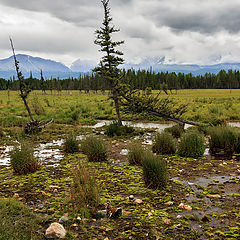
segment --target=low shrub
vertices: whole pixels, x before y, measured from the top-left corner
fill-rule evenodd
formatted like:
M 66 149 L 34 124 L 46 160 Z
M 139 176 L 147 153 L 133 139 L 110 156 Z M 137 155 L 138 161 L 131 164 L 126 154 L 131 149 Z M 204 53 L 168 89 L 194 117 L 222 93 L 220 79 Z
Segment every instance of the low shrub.
M 178 146 L 178 154 L 183 157 L 188 157 L 197 158 L 203 155 L 205 148 L 204 140 L 203 136 L 196 132 L 190 132 L 183 135 L 180 142 Z
M 121 126 L 117 121 L 113 121 L 110 125 L 107 126 L 106 131 L 107 132 L 105 132 L 107 136 L 111 137 L 118 136 L 127 135 L 133 133 L 135 131 L 133 127 L 125 125 L 126 126 Z
M 148 151 L 146 153 L 145 151 L 144 157 L 142 162 L 143 170 L 143 175 L 145 183 L 149 188 L 157 189 L 166 187 L 167 181 L 167 161 L 163 159 L 159 156 L 154 155 L 152 152 Z
M 175 125 L 171 127 L 165 129 L 164 131 L 170 133 L 173 137 L 178 138 L 180 138 L 184 132 L 184 130 L 183 126 L 182 126 L 178 124 L 176 125 Z
M 79 121 L 80 117 L 80 111 L 79 110 L 75 110 L 76 111 L 73 111 L 72 115 L 71 115 L 73 123 L 74 122 L 75 122 Z
M 201 125 L 196 127 L 198 129 L 199 133 L 201 133 L 205 135 L 207 135 L 209 131 L 209 126 Z
M 64 139 L 63 149 L 65 153 L 71 153 L 78 152 L 79 150 L 79 144 L 77 140 L 76 141 L 76 136 L 74 134 L 70 134 L 70 136 L 69 134 L 65 140 Z
M 37 96 L 33 96 L 35 97 L 32 99 L 32 105 L 31 103 L 34 112 L 38 115 L 41 115 L 45 113 L 45 111 L 42 105 Z
M 100 202 L 99 190 L 97 185 L 94 179 L 94 177 L 90 176 L 86 166 L 82 163 L 77 165 L 77 166 L 73 171 L 73 182 L 71 188 L 71 196 L 70 196 L 74 209 L 84 217 L 91 217 L 88 215 L 92 215 L 96 213 L 96 210 Z
M 209 141 L 209 145 L 211 153 L 217 153 L 223 151 L 224 151 L 224 153 L 228 155 L 232 155 L 235 151 L 237 147 L 236 145 L 238 136 L 237 135 L 237 131 L 234 127 L 226 126 L 218 126 L 211 128 L 209 131 L 210 138 Z
M 173 136 L 168 133 L 164 132 L 163 132 L 160 134 L 158 133 L 155 138 L 154 143 L 152 148 L 153 152 L 157 153 L 158 154 L 174 154 L 176 151 L 176 145 Z
M 32 173 L 40 169 L 40 163 L 38 158 L 34 157 L 34 152 L 33 148 L 30 143 L 24 142 L 22 142 L 20 146 L 21 147 L 14 147 L 14 148 L 10 153 L 10 164 L 16 174 L 25 174 Z
M 107 158 L 107 154 L 105 146 L 102 139 L 92 136 L 90 136 L 86 138 L 87 139 L 81 141 L 81 149 L 83 152 L 83 153 L 87 155 L 89 161 L 94 162 L 101 162 L 106 160 Z
M 129 148 L 128 159 L 130 164 L 133 165 L 142 165 L 142 159 L 143 161 L 145 151 L 141 143 L 138 142 L 134 142 L 136 143 L 131 144 Z

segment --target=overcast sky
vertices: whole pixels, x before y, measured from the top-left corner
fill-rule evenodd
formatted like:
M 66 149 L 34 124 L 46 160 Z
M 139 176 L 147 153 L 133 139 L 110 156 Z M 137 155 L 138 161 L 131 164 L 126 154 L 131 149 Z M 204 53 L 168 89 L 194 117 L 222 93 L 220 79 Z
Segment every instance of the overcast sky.
M 120 28 L 120 32 L 114 35 L 114 40 L 125 40 L 125 44 L 120 48 L 124 53 L 124 60 L 136 63 L 145 57 L 166 56 L 167 61 L 175 63 L 186 63 L 209 64 L 221 62 L 240 62 L 240 0 L 110 0 L 111 13 L 114 25 Z M 100 56 L 98 52 L 98 46 L 94 45 L 94 31 L 101 26 L 103 15 L 103 8 L 100 0 L 0 0 L 0 27 L 1 31 L 0 38 L 0 59 L 11 56 L 9 40 L 10 35 L 13 39 L 17 53 L 22 53 L 51 59 L 63 62 L 68 66 L 77 59 L 98 61 Z

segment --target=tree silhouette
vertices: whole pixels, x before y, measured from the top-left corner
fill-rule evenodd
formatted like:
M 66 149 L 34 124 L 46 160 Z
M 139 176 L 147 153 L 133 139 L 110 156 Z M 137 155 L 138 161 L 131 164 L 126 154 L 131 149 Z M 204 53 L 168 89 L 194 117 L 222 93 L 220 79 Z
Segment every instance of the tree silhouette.
M 101 59 L 98 67 L 96 67 L 93 71 L 97 73 L 101 76 L 108 81 L 111 91 L 111 96 L 114 101 L 119 125 L 123 125 L 122 124 L 120 113 L 120 94 L 119 94 L 121 82 L 121 70 L 117 67 L 125 61 L 121 56 L 123 55 L 122 51 L 116 50 L 116 47 L 124 43 L 124 41 L 112 41 L 112 34 L 121 31 L 115 28 L 112 24 L 112 18 L 110 17 L 110 13 L 109 0 L 101 0 L 104 8 L 104 17 L 102 25 L 104 25 L 100 29 L 95 31 L 96 39 L 94 43 L 100 46 L 100 52 L 104 52 L 105 54 Z

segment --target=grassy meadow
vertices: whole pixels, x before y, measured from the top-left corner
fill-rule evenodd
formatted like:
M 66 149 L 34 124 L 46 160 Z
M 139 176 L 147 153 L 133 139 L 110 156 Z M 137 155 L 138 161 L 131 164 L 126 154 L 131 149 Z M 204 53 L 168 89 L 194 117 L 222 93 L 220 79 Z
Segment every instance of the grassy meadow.
M 114 103 L 108 98 L 108 94 L 95 94 L 94 92 L 90 92 L 90 94 L 81 93 L 78 91 L 63 91 L 59 94 L 56 92 L 44 94 L 40 91 L 33 91 L 29 96 L 28 101 L 35 117 L 40 120 L 54 119 L 55 123 L 70 124 L 92 124 L 97 119 L 115 119 Z M 211 90 L 199 89 L 201 90 L 180 90 L 175 94 L 168 96 L 171 98 L 175 99 L 177 104 L 185 103 L 189 105 L 188 110 L 183 116 L 184 119 L 196 121 L 208 122 L 215 118 L 218 118 L 229 121 L 240 120 L 240 89 L 228 90 L 217 89 Z M 21 100 L 16 91 L 0 91 L 0 126 L 5 127 L 17 126 L 22 124 L 28 120 L 28 115 Z M 123 115 L 123 119 L 128 120 L 132 119 L 139 120 L 162 120 L 162 119 L 150 117 L 147 119 L 140 119 L 135 116 Z M 166 95 L 162 93 L 162 97 L 166 97 Z

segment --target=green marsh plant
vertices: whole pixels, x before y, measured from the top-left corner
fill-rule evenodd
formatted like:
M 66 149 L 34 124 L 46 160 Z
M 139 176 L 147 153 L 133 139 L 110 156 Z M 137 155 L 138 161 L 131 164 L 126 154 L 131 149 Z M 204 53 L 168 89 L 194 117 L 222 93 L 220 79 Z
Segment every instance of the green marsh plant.
M 211 128 L 209 131 L 210 138 L 209 140 L 210 152 L 214 154 L 222 151 L 227 155 L 231 155 L 236 151 L 238 144 L 239 132 L 236 128 L 228 126 L 218 126 Z
M 63 149 L 65 153 L 74 153 L 79 151 L 79 143 L 76 139 L 76 136 L 72 133 L 70 134 L 65 138 L 63 146 Z
M 105 145 L 102 139 L 94 136 L 88 136 L 87 138 L 81 141 L 81 149 L 83 152 L 83 153 L 87 155 L 89 161 L 92 162 L 99 162 L 106 161 L 107 159 L 107 153 Z
M 131 144 L 128 150 L 129 150 L 128 157 L 129 163 L 132 165 L 142 165 L 143 157 L 144 159 L 145 150 L 140 142 L 136 142 Z
M 71 188 L 71 194 L 70 196 L 74 209 L 84 217 L 89 217 L 97 212 L 96 211 L 96 210 L 100 202 L 99 188 L 93 176 L 90 176 L 90 175 L 87 168 L 83 163 L 79 163 L 75 169 L 73 171 L 73 182 Z
M 22 142 L 19 147 L 16 146 L 10 153 L 10 164 L 16 174 L 25 174 L 32 173 L 40 169 L 40 163 L 39 159 L 34 156 L 34 150 L 31 144 L 27 142 Z
M 143 170 L 143 175 L 146 186 L 153 189 L 159 189 L 164 188 L 167 184 L 167 161 L 159 156 L 155 155 L 151 152 L 150 151 L 146 151 L 144 155 L 144 158 L 142 162 Z
M 155 137 L 154 143 L 152 148 L 153 152 L 157 153 L 158 154 L 174 154 L 176 151 L 176 145 L 173 136 L 171 134 L 164 132 L 160 133 L 158 133 Z
M 190 131 L 182 136 L 181 140 L 178 146 L 178 150 L 177 152 L 180 156 L 184 157 L 188 157 L 197 158 L 202 156 L 205 150 L 205 145 L 203 136 L 199 133 L 194 131 Z

